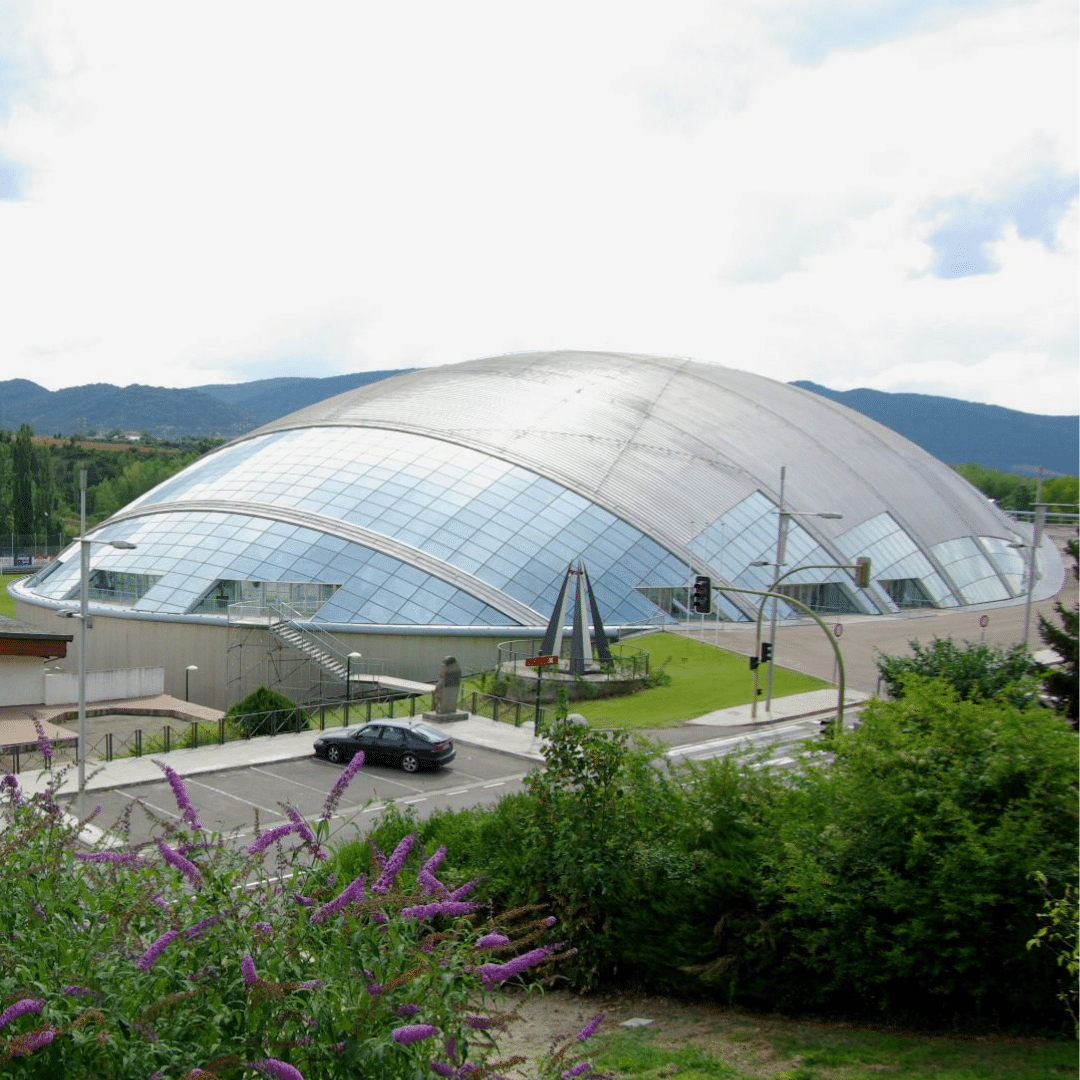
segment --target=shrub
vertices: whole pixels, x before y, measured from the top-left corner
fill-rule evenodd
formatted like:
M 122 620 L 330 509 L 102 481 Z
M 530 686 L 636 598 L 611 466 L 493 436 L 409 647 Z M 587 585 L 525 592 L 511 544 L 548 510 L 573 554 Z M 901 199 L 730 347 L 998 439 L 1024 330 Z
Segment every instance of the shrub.
M 913 674 L 928 679 L 941 679 L 952 686 L 962 700 L 988 700 L 1003 698 L 1016 705 L 1022 706 L 1038 700 L 1039 679 L 1043 669 L 1031 656 L 1025 645 L 1017 644 L 1006 649 L 1001 646 L 967 642 L 961 647 L 948 638 L 934 638 L 928 647 L 915 640 L 908 642 L 914 656 L 907 657 L 879 654 L 878 668 L 890 696 L 896 700 L 904 696 L 906 679 Z
M 262 685 L 241 701 L 231 707 L 225 714 L 226 721 L 237 726 L 245 738 L 276 734 L 282 731 L 295 731 L 306 730 L 309 726 L 309 719 L 306 713 L 287 697 Z
M 1024 947 L 1038 929 L 1037 913 L 1043 897 L 1032 875 L 1041 870 L 1056 896 L 1077 879 L 1077 740 L 1052 712 L 1038 707 L 1019 709 L 1007 703 L 963 700 L 948 684 L 909 678 L 901 701 L 870 704 L 859 731 L 838 733 L 830 745 L 834 762 L 816 754 L 790 782 L 773 790 L 769 841 L 762 849 L 757 909 L 763 921 L 742 933 L 743 971 L 752 973 L 756 993 L 785 1008 L 825 1008 L 936 1019 L 993 1020 L 1034 1025 L 1056 1024 L 1052 960 Z
M 291 807 L 283 806 L 283 821 L 240 851 L 202 828 L 181 779 L 166 767 L 181 816 L 146 845 L 131 848 L 115 836 L 111 845 L 86 852 L 56 801 L 57 776 L 40 796 L 26 797 L 10 775 L 0 788 L 0 853 L 5 865 L 4 903 L 0 907 L 0 1070 L 7 1077 L 162 1078 L 235 1078 L 262 1075 L 296 1080 L 363 1076 L 377 1080 L 420 1080 L 428 1075 L 483 1076 L 475 1067 L 492 1054 L 492 1035 L 506 1019 L 483 1014 L 487 989 L 559 959 L 554 946 L 540 944 L 550 922 L 525 913 L 487 920 L 464 886 L 451 891 L 438 877 L 442 852 L 427 860 L 410 888 L 399 877 L 415 837 L 405 836 L 373 872 L 346 880 L 328 869 L 324 846 L 335 803 L 363 759 L 359 754 L 332 792 L 321 819 L 311 826 Z

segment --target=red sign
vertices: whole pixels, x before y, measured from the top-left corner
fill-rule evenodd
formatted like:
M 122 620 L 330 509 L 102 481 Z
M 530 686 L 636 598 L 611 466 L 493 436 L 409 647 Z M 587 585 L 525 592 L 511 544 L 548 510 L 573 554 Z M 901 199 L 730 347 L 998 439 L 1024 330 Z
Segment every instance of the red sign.
M 559 662 L 559 655 L 542 655 L 538 656 L 525 658 L 525 665 L 528 667 L 535 667 L 556 666 Z

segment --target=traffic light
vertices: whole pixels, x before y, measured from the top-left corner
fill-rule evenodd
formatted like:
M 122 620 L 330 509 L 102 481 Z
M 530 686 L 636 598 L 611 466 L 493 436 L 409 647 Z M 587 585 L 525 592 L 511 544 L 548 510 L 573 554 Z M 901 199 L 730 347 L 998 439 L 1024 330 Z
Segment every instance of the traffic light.
M 762 642 L 761 647 L 761 656 L 760 654 L 761 663 L 768 663 L 772 660 L 773 652 L 773 644 L 770 642 Z
M 751 671 L 756 670 L 759 665 L 759 658 L 756 656 L 749 656 L 749 666 Z
M 705 614 L 711 613 L 711 579 L 706 576 L 695 576 L 692 592 L 692 608 L 694 612 Z
M 860 588 L 866 588 L 870 585 L 871 559 L 868 557 L 858 557 L 856 560 L 856 570 L 855 579 L 856 585 Z

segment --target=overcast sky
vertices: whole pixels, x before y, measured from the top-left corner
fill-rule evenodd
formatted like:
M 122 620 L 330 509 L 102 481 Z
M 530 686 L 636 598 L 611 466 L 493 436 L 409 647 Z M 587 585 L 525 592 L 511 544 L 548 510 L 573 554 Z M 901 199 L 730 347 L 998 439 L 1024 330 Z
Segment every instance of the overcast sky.
M 25 377 L 51 389 L 93 382 L 176 386 L 443 364 L 507 352 L 570 348 L 689 356 L 788 380 L 952 396 L 1041 413 L 1077 413 L 1077 5 L 1075 0 L 856 0 L 378 0 L 155 3 L 151 0 L 0 0 L 0 378 Z

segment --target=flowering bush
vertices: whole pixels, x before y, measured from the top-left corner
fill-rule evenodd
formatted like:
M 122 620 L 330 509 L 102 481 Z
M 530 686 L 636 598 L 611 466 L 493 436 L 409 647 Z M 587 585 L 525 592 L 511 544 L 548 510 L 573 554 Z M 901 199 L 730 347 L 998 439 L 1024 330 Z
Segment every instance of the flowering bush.
M 265 831 L 245 850 L 202 828 L 180 776 L 164 765 L 180 815 L 147 845 L 129 844 L 123 822 L 96 850 L 85 850 L 56 798 L 60 776 L 52 774 L 44 793 L 27 798 L 11 775 L 0 782 L 0 856 L 5 870 L 0 907 L 0 1074 L 13 1077 L 148 1078 L 368 1078 L 484 1077 L 515 1063 L 496 1061 L 493 1035 L 510 1018 L 486 1013 L 487 989 L 558 958 L 556 949 L 539 944 L 550 922 L 526 910 L 497 920 L 482 918 L 466 884 L 451 891 L 436 876 L 445 851 L 428 858 L 409 890 L 398 879 L 415 838 L 407 835 L 388 856 L 378 853 L 379 873 L 340 881 L 327 868 L 325 845 L 333 808 L 363 760 L 358 754 L 331 793 L 322 817 L 312 826 L 291 808 L 283 808 L 287 824 Z

